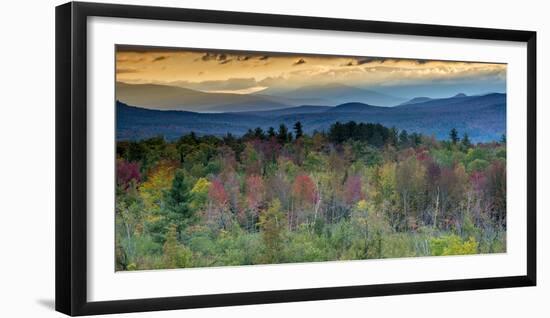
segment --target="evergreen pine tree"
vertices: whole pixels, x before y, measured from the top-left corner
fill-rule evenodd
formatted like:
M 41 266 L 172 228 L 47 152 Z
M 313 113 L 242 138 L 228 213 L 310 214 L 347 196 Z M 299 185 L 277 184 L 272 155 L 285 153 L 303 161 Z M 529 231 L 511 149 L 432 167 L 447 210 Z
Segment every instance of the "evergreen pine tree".
M 278 130 L 277 137 L 278 141 L 282 144 L 288 143 L 289 133 L 288 129 L 285 124 L 281 124 L 279 127 L 279 132 Z
M 303 136 L 303 129 L 302 125 L 300 121 L 297 121 L 294 125 L 295 138 L 298 139 Z
M 408 133 L 406 130 L 402 130 L 399 135 L 399 143 L 401 147 L 407 147 L 409 144 L 409 138 Z
M 277 136 L 276 135 L 275 129 L 273 127 L 269 127 L 268 131 L 267 132 L 267 136 L 270 138 Z
M 469 137 L 467 133 L 464 133 L 462 140 L 462 144 L 465 149 L 467 149 L 471 147 L 472 145 L 470 139 L 469 141 Z
M 452 128 L 449 134 L 450 138 L 451 141 L 453 145 L 456 145 L 459 140 L 458 133 L 457 129 L 456 128 Z
M 167 216 L 167 221 L 175 225 L 179 233 L 187 224 L 188 224 L 194 220 L 194 212 L 190 206 L 192 199 L 192 195 L 191 190 L 192 186 L 185 174 L 184 170 L 177 170 L 172 183 L 172 188 L 168 191 L 166 200 Z
M 254 137 L 261 140 L 265 139 L 265 134 L 262 128 L 260 127 L 256 127 L 254 131 Z
M 392 127 L 389 131 L 389 134 L 387 143 L 395 147 L 398 145 L 398 131 L 396 127 Z

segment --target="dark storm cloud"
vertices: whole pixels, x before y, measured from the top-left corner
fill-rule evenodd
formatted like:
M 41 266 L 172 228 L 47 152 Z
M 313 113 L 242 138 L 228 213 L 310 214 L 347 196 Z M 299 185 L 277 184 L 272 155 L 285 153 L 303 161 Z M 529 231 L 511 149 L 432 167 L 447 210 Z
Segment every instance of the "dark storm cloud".
M 307 62 L 302 58 L 301 58 L 292 64 L 295 66 L 300 65 L 302 64 L 304 64 Z
M 181 52 L 182 48 L 162 47 L 147 46 L 127 45 L 117 45 L 116 47 L 116 51 L 118 52 L 133 53 L 160 53 L 177 52 Z
M 146 59 L 142 57 L 140 58 L 117 58 L 116 61 L 118 63 L 137 63 L 141 62 L 145 60 Z
M 361 65 L 376 62 L 383 63 L 387 61 L 411 60 L 415 62 L 416 64 L 420 65 L 425 64 L 429 62 L 429 60 L 417 59 L 401 59 L 395 58 L 375 57 L 359 57 L 361 58 L 356 58 L 356 65 Z M 348 66 L 352 66 L 351 61 L 349 65 L 348 63 Z
M 155 57 L 152 61 L 153 62 L 161 61 L 167 59 L 167 56 L 157 56 L 159 57 Z
M 206 52 L 201 58 L 202 61 L 223 61 L 227 60 L 228 56 L 227 55 L 223 53 L 219 54 L 218 53 L 214 53 Z
M 216 59 L 216 54 L 206 53 L 201 57 L 202 62 L 203 61 L 207 61 L 214 60 Z
M 357 64 L 355 65 L 361 65 L 370 63 L 374 62 L 378 62 L 383 63 L 391 59 L 380 57 L 365 57 L 363 58 L 357 58 L 356 61 Z
M 136 73 L 140 72 L 139 71 L 135 69 L 126 68 L 122 68 L 120 69 L 116 69 L 116 73 L 119 74 Z

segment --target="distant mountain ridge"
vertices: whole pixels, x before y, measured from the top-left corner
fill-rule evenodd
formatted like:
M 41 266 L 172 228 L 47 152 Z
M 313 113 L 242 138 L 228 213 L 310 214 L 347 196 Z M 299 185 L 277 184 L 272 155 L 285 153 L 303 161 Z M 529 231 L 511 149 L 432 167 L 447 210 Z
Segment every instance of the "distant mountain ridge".
M 291 107 L 274 110 L 251 111 L 239 112 L 237 113 L 246 114 L 252 114 L 258 116 L 266 116 L 271 117 L 274 115 L 286 115 L 300 113 L 319 113 L 327 111 L 334 107 L 328 106 L 304 105 L 301 106 Z
M 200 135 L 208 134 L 221 136 L 229 133 L 241 135 L 251 128 L 260 127 L 264 129 L 271 127 L 277 128 L 282 122 L 290 128 L 297 121 L 301 121 L 306 132 L 310 133 L 314 130 L 326 130 L 336 121 L 345 122 L 349 121 L 379 123 L 389 127 L 395 126 L 399 129 L 405 129 L 410 132 L 418 132 L 427 135 L 433 135 L 439 139 L 447 139 L 450 129 L 455 128 L 462 134 L 467 132 L 473 142 L 496 140 L 506 131 L 506 94 L 494 93 L 481 96 L 472 96 L 432 99 L 428 101 L 391 107 L 374 106 L 362 103 L 346 103 L 334 107 L 307 105 L 269 110 L 262 110 L 239 112 L 209 113 L 201 113 L 186 111 L 167 111 L 153 110 L 130 106 L 117 100 L 117 140 L 133 140 L 162 135 L 171 140 L 192 131 Z
M 116 84 L 116 95 L 118 100 L 128 104 L 150 109 L 165 110 L 213 111 L 238 110 L 247 110 L 247 105 L 256 109 L 272 109 L 289 107 L 289 105 L 264 96 L 240 94 L 220 93 L 210 93 L 179 87 L 154 84 L 129 84 L 118 82 Z
M 307 86 L 279 95 L 268 95 L 269 91 L 262 91 L 252 94 L 244 94 L 209 92 L 205 92 L 182 87 L 156 84 L 132 84 L 116 82 L 116 99 L 127 104 L 149 109 L 164 110 L 179 110 L 209 112 L 235 112 L 280 109 L 303 105 L 322 106 L 333 106 L 342 104 L 346 102 L 359 102 L 382 106 L 393 106 L 403 102 L 403 99 L 372 91 L 340 84 L 329 84 L 318 86 Z
M 422 103 L 430 101 L 435 99 L 437 98 L 423 97 L 416 97 L 395 106 L 400 106 L 414 104 Z M 465 94 L 463 93 L 459 93 L 451 97 L 445 98 L 438 98 L 440 99 L 459 98 L 469 97 Z
M 367 103 L 372 105 L 385 106 L 394 106 L 404 101 L 404 99 L 386 94 L 380 93 L 375 91 L 341 84 L 334 83 L 330 84 L 305 86 L 280 95 L 293 98 L 317 98 L 325 101 L 331 105 L 338 105 L 349 102 L 358 102 Z
M 432 98 L 426 97 L 416 97 L 400 104 L 398 105 L 404 105 L 420 103 L 425 102 L 432 100 Z
M 376 112 L 386 112 L 388 107 L 386 107 L 369 105 L 369 104 L 354 102 L 346 103 L 339 105 L 327 110 L 327 112 L 336 113 L 344 113 L 349 112 L 356 113 L 354 112 L 362 113 L 367 112 L 371 113 Z

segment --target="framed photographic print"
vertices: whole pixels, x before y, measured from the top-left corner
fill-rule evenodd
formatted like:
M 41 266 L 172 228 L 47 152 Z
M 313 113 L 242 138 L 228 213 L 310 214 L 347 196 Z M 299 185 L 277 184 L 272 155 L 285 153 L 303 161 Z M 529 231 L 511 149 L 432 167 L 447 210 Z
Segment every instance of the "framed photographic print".
M 536 285 L 536 134 L 536 32 L 188 9 L 71 2 L 56 8 L 56 310 L 71 315 L 83 315 L 467 290 Z

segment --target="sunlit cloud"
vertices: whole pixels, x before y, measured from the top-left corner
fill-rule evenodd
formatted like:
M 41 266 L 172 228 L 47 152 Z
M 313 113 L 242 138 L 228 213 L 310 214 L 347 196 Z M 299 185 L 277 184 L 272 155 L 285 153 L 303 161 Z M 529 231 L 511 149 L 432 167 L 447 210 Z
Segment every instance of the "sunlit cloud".
M 491 87 L 505 87 L 506 75 L 506 65 L 494 63 L 427 60 L 419 59 L 406 59 L 379 57 L 360 57 L 233 51 L 168 48 L 118 47 L 116 57 L 117 81 L 129 83 L 151 83 L 178 86 L 208 92 L 234 92 L 240 94 L 249 94 L 264 90 L 288 90 L 310 85 L 320 85 L 330 83 L 339 83 L 364 88 L 385 86 L 414 85 L 425 83 L 440 85 L 452 83 L 468 83 L 475 86 L 477 82 Z
M 251 94 L 259 92 L 264 90 L 268 87 L 262 86 L 257 86 L 255 87 L 251 87 L 243 89 L 227 90 L 215 90 L 207 91 L 205 92 L 216 93 L 222 93 L 241 94 Z

